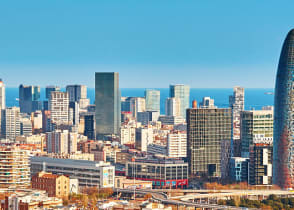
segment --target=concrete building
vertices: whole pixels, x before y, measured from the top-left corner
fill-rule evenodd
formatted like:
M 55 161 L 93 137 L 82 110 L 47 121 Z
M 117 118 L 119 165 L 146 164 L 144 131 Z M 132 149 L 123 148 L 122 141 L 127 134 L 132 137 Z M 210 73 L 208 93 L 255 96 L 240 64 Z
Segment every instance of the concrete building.
M 135 143 L 136 131 L 136 127 L 124 126 L 125 127 L 121 127 L 121 130 L 120 135 L 121 133 L 120 143 L 123 145 L 127 143 Z
M 21 133 L 20 122 L 20 111 L 19 107 L 8 107 L 4 110 L 2 110 L 2 120 L 1 124 L 2 136 L 3 137 L 7 139 L 14 140 L 18 135 L 19 137 Z
M 147 147 L 147 152 L 148 154 L 157 155 L 162 155 L 166 156 L 167 154 L 167 149 L 166 145 L 162 145 L 156 144 L 152 143 L 154 144 L 148 144 Z
M 72 102 L 77 102 L 80 108 L 83 109 L 88 108 L 86 107 L 90 104 L 90 100 L 87 97 L 87 86 L 83 85 L 69 85 L 67 86 L 66 87 L 66 91 L 68 92 L 69 96 L 69 101 Z
M 46 100 L 47 99 L 49 99 L 51 94 L 51 92 L 57 92 L 55 91 L 59 92 L 60 91 L 60 87 L 56 86 L 46 86 L 45 91 Z
M 20 135 L 29 136 L 33 135 L 32 134 L 32 122 L 29 118 L 25 117 L 21 117 L 20 120 Z
M 69 183 L 70 185 L 70 181 L 69 177 L 62 175 L 58 175 L 50 173 L 47 173 L 42 171 L 32 176 L 31 181 L 32 187 L 33 189 L 44 190 L 47 192 L 49 197 L 67 198 L 69 196 L 70 188 Z
M 159 121 L 163 124 L 161 125 L 174 125 L 183 124 L 185 123 L 185 119 L 181 116 L 169 116 L 161 115 L 163 116 L 159 116 L 158 121 Z
M 77 151 L 77 133 L 70 132 L 67 130 L 54 130 L 56 131 L 48 132 L 46 134 L 46 140 L 47 152 L 50 153 L 57 153 L 62 154 L 73 153 Z
M 170 85 L 170 95 L 169 93 L 170 98 L 179 98 L 181 102 L 181 115 L 185 120 L 186 118 L 186 109 L 188 109 L 190 104 L 190 87 L 186 85 L 183 85 L 180 84 L 176 85 Z
M 211 108 L 199 109 L 187 109 L 187 156 L 189 164 L 190 173 L 197 176 L 201 176 L 215 178 L 221 178 L 221 167 L 224 163 L 222 159 L 222 155 L 229 156 L 230 151 L 223 151 L 222 145 L 229 145 L 231 138 L 231 110 L 223 108 Z M 222 142 L 224 141 L 228 143 Z M 227 154 L 221 153 L 223 152 Z
M 38 110 L 36 111 L 32 113 L 31 112 L 31 116 L 32 126 L 33 130 L 41 130 L 43 125 L 42 111 Z
M 134 118 L 137 118 L 137 113 L 140 112 L 145 112 L 146 110 L 146 102 L 145 98 L 139 97 L 130 97 L 126 99 L 128 101 L 129 105 L 129 111 L 132 112 Z
M 233 132 L 232 136 L 231 145 L 232 156 L 236 157 L 240 157 L 241 155 L 241 113 L 244 109 L 244 89 L 243 87 L 235 86 L 233 95 L 229 96 L 229 105 L 232 111 L 232 122 Z
M 0 149 L 0 188 L 28 188 L 30 185 L 30 168 L 29 161 L 28 152 L 24 150 L 22 150 L 18 147 L 12 146 L 1 146 Z
M 152 181 L 154 188 L 186 188 L 188 185 L 188 163 L 186 163 L 182 160 L 174 158 L 159 158 L 145 157 L 143 158 L 134 158 L 132 162 L 128 162 L 126 166 L 126 174 L 127 178 L 132 179 L 143 180 L 148 181 Z
M 54 174 L 60 174 L 67 175 L 71 178 L 78 179 L 80 187 L 94 187 L 105 188 L 114 187 L 114 180 L 115 168 L 108 163 L 82 160 L 60 159 L 45 157 L 39 157 L 35 156 L 30 158 L 31 168 L 31 172 L 33 175 L 41 171 L 50 172 Z
M 176 132 L 168 134 L 167 139 L 167 155 L 168 157 L 181 158 L 186 158 L 187 156 L 187 135 L 188 134 L 179 132 Z
M 160 91 L 158 90 L 146 89 L 145 92 L 146 107 L 146 111 L 155 111 L 160 113 Z
M 273 110 L 255 110 L 251 111 L 245 111 L 241 112 L 241 153 L 242 157 L 249 158 L 249 156 L 250 146 L 251 146 L 256 143 L 261 143 L 272 144 L 273 142 Z
M 158 119 L 160 114 L 158 111 L 147 111 L 145 112 L 137 112 L 137 121 L 141 123 L 143 125 L 148 125 L 150 121 L 151 122 L 155 122 L 159 120 Z
M 42 110 L 42 103 L 43 102 L 39 101 L 40 97 L 40 87 L 38 86 L 28 86 L 20 85 L 19 88 L 19 102 L 20 112 L 23 113 L 27 113 L 29 114 L 37 110 Z
M 153 129 L 148 127 L 144 128 L 137 128 L 136 130 L 136 134 L 135 145 L 136 149 L 147 152 L 147 146 L 148 144 L 152 144 L 154 140 Z
M 272 172 L 273 152 L 273 146 L 268 144 L 258 143 L 250 147 L 250 154 L 249 175 L 249 184 L 254 185 L 272 185 Z
M 249 158 L 236 157 L 232 157 L 230 160 L 230 179 L 235 182 L 248 182 L 248 181 L 249 175 L 248 177 L 249 171 Z
M 96 112 L 95 116 L 96 120 L 96 139 L 105 139 L 105 136 L 110 135 L 119 135 L 121 119 L 120 120 L 121 114 L 121 108 L 119 84 L 119 74 L 116 72 L 95 72 L 95 98 Z
M 217 108 L 214 104 L 214 99 L 213 99 L 209 97 L 203 97 L 202 102 L 199 104 L 199 108 Z
M 69 97 L 67 92 L 58 92 L 56 91 L 51 93 L 49 101 L 49 108 L 51 120 L 53 123 L 62 124 L 68 124 L 69 120 Z
M 178 116 L 176 117 L 182 116 L 181 113 L 181 102 L 180 98 L 167 98 L 165 102 L 165 115 L 170 116 Z

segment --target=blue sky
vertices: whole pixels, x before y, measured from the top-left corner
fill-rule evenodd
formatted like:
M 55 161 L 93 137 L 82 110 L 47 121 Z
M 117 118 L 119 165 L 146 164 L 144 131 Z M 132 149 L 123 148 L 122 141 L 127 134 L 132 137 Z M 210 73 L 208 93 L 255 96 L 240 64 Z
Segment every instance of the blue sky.
M 0 1 L 0 75 L 8 87 L 15 87 L 21 83 L 45 86 L 52 84 L 63 85 L 77 83 L 94 87 L 94 71 L 116 71 L 120 73 L 120 86 L 145 88 L 152 87 L 167 87 L 172 83 L 184 83 L 196 88 L 228 88 L 238 84 L 247 87 L 274 87 L 276 70 L 282 43 L 288 31 L 294 27 L 294 0 L 288 0 L 279 1 L 273 0 L 141 0 L 20 0 Z

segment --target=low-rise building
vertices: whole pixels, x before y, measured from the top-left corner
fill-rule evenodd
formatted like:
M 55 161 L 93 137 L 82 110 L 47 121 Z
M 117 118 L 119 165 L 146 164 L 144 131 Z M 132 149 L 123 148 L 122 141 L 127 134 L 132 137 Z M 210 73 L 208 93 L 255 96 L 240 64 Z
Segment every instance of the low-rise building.
M 152 189 L 152 181 L 137 180 L 131 179 L 127 179 L 126 177 L 120 176 L 119 177 L 115 177 L 115 188 L 130 189 Z

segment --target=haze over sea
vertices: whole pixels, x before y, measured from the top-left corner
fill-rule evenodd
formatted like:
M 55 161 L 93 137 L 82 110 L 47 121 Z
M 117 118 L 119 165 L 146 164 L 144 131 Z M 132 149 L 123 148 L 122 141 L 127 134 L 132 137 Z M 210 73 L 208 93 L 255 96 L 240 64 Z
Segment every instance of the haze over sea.
M 190 93 L 190 101 L 195 99 L 198 103 L 201 102 L 203 97 L 208 96 L 215 100 L 215 105 L 221 108 L 228 107 L 229 103 L 229 95 L 233 94 L 233 88 L 191 88 Z M 256 110 L 260 109 L 264 106 L 273 105 L 274 103 L 274 95 L 266 94 L 267 93 L 275 91 L 271 88 L 245 88 L 245 110 L 257 109 Z M 8 107 L 13 106 L 18 106 L 18 101 L 16 100 L 18 97 L 18 88 L 6 88 L 6 104 Z M 145 88 L 121 88 L 121 95 L 125 97 L 129 96 L 136 97 L 144 97 Z M 153 89 L 160 90 L 161 94 L 161 114 L 164 114 L 165 100 L 169 95 L 169 88 L 155 88 Z M 92 105 L 95 99 L 95 88 L 88 88 L 88 99 L 89 97 Z M 45 96 L 45 88 L 41 88 L 41 100 L 44 100 Z

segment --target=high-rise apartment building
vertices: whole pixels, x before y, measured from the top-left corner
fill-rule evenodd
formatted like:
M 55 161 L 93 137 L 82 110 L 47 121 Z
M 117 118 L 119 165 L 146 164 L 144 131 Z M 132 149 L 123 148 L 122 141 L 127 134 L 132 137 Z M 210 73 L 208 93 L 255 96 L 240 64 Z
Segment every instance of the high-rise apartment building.
M 181 101 L 181 116 L 184 118 L 186 118 L 186 109 L 188 109 L 190 104 L 190 87 L 186 85 L 179 84 L 177 85 L 170 85 L 170 92 L 169 94 L 171 98 L 179 98 Z
M 69 120 L 69 100 L 68 93 L 66 92 L 60 92 L 56 91 L 51 93 L 49 101 L 49 109 L 51 116 L 51 120 L 53 123 L 62 124 L 68 124 Z
M 119 74 L 116 72 L 95 72 L 95 97 L 96 111 L 95 115 L 96 121 L 96 138 L 100 138 L 104 139 L 105 136 L 115 134 L 113 135 L 118 135 L 120 130 L 121 116 L 121 104 L 120 100 L 119 79 Z
M 42 110 L 42 103 L 43 102 L 39 101 L 40 97 L 40 87 L 38 86 L 28 86 L 20 85 L 19 88 L 19 100 L 20 112 L 23 113 L 27 113 L 29 114 L 37 110 Z
M 20 136 L 21 132 L 20 123 L 20 111 L 19 107 L 8 107 L 4 110 L 2 110 L 2 124 L 1 122 L 2 137 L 13 140 L 18 136 Z
M 231 135 L 231 110 L 223 108 L 212 108 L 206 109 L 187 109 L 187 157 L 188 159 L 190 172 L 192 175 L 210 177 L 221 177 L 221 172 L 222 164 L 229 164 L 230 163 L 225 163 L 222 159 L 223 155 L 227 157 L 230 153 L 230 150 L 225 151 L 222 149 L 222 145 L 230 145 Z M 225 169 L 226 165 L 224 165 Z
M 186 158 L 187 156 L 187 134 L 185 133 L 178 132 L 174 132 L 167 135 L 167 155 L 168 157 L 181 158 Z
M 241 113 L 244 109 L 244 89 L 243 87 L 235 86 L 233 95 L 229 96 L 229 104 L 232 111 L 232 126 L 233 130 L 231 144 L 232 155 L 236 157 L 240 157 L 241 155 L 241 133 L 240 126 L 241 118 Z
M 276 77 L 274 115 L 274 144 L 273 167 L 273 180 L 274 184 L 278 185 L 284 189 L 293 189 L 294 187 L 294 123 L 293 125 L 294 117 L 294 108 L 293 104 L 294 100 L 294 90 L 293 86 L 294 76 L 294 28 L 288 34 L 284 42 L 281 53 Z
M 0 188 L 6 188 L 10 187 L 11 188 L 16 187 L 14 188 L 30 187 L 30 171 L 29 158 L 28 151 L 22 150 L 18 147 L 12 146 L 1 146 L 0 149 L 0 178 L 1 176 L 0 183 Z
M 146 88 L 145 93 L 146 107 L 146 111 L 155 111 L 160 112 L 160 91 L 157 90 L 147 89 Z
M 177 117 L 182 116 L 181 111 L 181 100 L 178 98 L 167 98 L 165 104 L 165 115 L 170 116 L 175 116 Z
M 56 131 L 48 132 L 46 134 L 46 139 L 47 153 L 55 153 L 62 154 L 73 153 L 77 151 L 77 133 L 70 132 L 67 130 L 62 130 L 64 131 L 58 130 L 54 130 Z
M 258 143 L 271 144 L 272 146 L 273 140 L 273 119 L 274 119 L 272 110 L 254 110 L 250 111 L 242 111 L 241 114 L 241 153 L 242 157 L 249 158 L 250 147 Z

